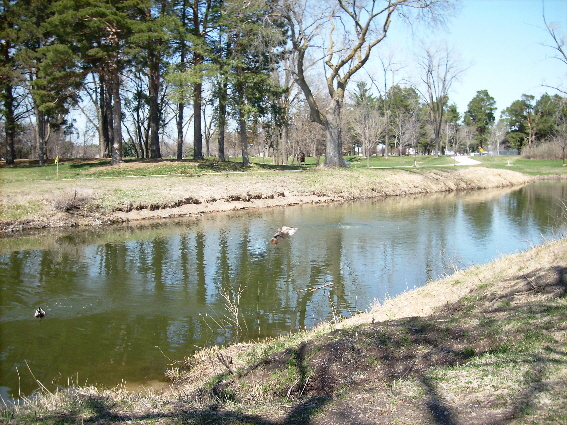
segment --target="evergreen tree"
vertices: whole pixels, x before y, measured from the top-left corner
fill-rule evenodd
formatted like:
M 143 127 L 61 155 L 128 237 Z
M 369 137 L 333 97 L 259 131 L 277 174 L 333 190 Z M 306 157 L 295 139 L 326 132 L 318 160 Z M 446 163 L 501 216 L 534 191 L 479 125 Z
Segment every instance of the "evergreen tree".
M 56 41 L 69 47 L 76 56 L 85 76 L 91 73 L 95 74 L 99 92 L 98 97 L 101 118 L 99 123 L 104 154 L 110 153 L 113 165 L 122 162 L 122 121 L 121 76 L 128 64 L 128 57 L 124 54 L 132 33 L 132 27 L 135 19 L 139 18 L 138 12 L 142 6 L 150 4 L 141 0 L 112 0 L 108 2 L 101 2 L 94 0 L 59 0 L 53 3 L 55 14 L 48 23 L 56 37 Z
M 64 105 L 71 91 L 63 89 L 63 85 L 56 78 L 52 78 L 48 63 L 52 63 L 70 70 L 68 50 L 64 48 L 58 50 L 65 57 L 58 63 L 57 52 L 50 53 L 54 35 L 47 23 L 55 13 L 52 2 L 44 2 L 37 0 L 21 0 L 14 4 L 17 8 L 17 23 L 20 34 L 18 49 L 16 56 L 22 71 L 25 76 L 26 90 L 31 101 L 33 114 L 35 118 L 35 135 L 38 159 L 40 165 L 44 165 L 47 158 L 47 145 L 52 129 L 62 123 L 60 112 L 64 111 Z M 66 78 L 65 71 L 57 75 L 61 78 Z M 43 63 L 48 57 L 49 59 L 47 63 Z
M 502 111 L 501 117 L 504 121 L 508 129 L 505 139 L 509 146 L 521 152 L 523 147 L 530 144 L 533 125 L 533 104 L 534 96 L 524 94 L 520 100 L 516 100 L 507 108 Z
M 9 1 L 3 1 L 0 5 L 0 112 L 4 119 L 4 126 L 6 146 L 5 153 L 5 160 L 8 165 L 14 164 L 15 160 L 15 142 L 18 125 L 17 112 L 16 91 L 21 81 L 21 75 L 18 71 L 15 56 L 18 46 L 20 33 L 16 19 L 17 14 L 15 10 L 16 5 Z
M 468 108 L 464 115 L 464 120 L 465 124 L 475 128 L 475 141 L 480 146 L 485 146 L 488 141 L 488 137 L 490 133 L 490 129 L 495 121 L 496 103 L 494 98 L 490 96 L 487 90 L 480 90 L 468 104 Z
M 273 14 L 273 3 L 259 0 L 251 1 L 235 0 L 224 4 L 222 24 L 226 32 L 226 41 L 230 47 L 227 51 L 227 59 L 222 63 L 231 70 L 228 76 L 228 83 L 230 87 L 228 101 L 238 124 L 238 131 L 242 152 L 242 161 L 244 166 L 249 163 L 248 154 L 248 121 L 271 114 L 281 114 L 277 105 L 279 96 L 287 89 L 280 87 L 271 75 L 277 64 L 282 58 L 285 53 L 283 47 L 286 40 L 285 28 L 282 21 Z
M 167 61 L 170 57 L 172 49 L 171 42 L 174 25 L 174 20 L 168 0 L 152 0 L 139 4 L 138 9 L 131 12 L 132 24 L 132 34 L 128 42 L 129 47 L 125 52 L 139 71 L 139 74 L 147 76 L 147 82 L 148 92 L 146 97 L 149 110 L 148 118 L 149 130 L 149 158 L 156 159 L 161 158 L 160 142 L 159 137 L 162 121 L 163 78 Z

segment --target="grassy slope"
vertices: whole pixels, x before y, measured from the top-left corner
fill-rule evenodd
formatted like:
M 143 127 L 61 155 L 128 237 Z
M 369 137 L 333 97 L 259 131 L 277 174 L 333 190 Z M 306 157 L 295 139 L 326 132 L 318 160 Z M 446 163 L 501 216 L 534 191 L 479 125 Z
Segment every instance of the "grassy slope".
M 559 162 L 553 161 L 530 168 L 533 163 L 514 158 L 518 164 L 510 167 L 506 158 L 482 157 L 493 171 L 485 172 L 487 168 L 454 166 L 452 157 L 418 157 L 418 168 L 412 168 L 414 157 L 393 157 L 389 158 L 371 158 L 369 169 L 364 161 L 351 161 L 351 168 L 342 170 L 325 170 L 316 168 L 313 160 L 302 168 L 292 166 L 278 167 L 262 162 L 243 169 L 238 163 L 171 161 L 130 161 L 112 168 L 107 161 L 75 161 L 38 167 L 26 162 L 14 167 L 0 167 L 2 190 L 0 206 L 0 230 L 15 231 L 25 228 L 89 225 L 119 221 L 200 213 L 236 207 L 220 204 L 240 201 L 247 203 L 236 208 L 282 205 L 303 202 L 325 202 L 337 200 L 503 186 L 523 183 L 530 178 L 527 174 L 540 170 L 540 174 L 560 174 L 567 171 Z M 192 210 L 183 211 L 178 208 L 193 205 Z M 490 182 L 490 176 L 495 176 L 495 180 Z M 148 214 L 160 210 L 160 214 Z M 162 212 L 167 209 L 176 211 Z

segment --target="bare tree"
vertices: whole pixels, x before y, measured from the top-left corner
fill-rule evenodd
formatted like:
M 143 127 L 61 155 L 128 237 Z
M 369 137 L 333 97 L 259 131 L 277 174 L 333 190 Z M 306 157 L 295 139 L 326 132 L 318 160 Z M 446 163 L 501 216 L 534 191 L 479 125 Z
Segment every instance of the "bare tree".
M 496 125 L 490 128 L 490 140 L 492 147 L 496 152 L 497 155 L 500 155 L 501 144 L 505 139 L 506 134 L 508 130 L 505 125 L 504 120 L 499 120 Z
M 567 34 L 559 32 L 556 24 L 552 22 L 549 24 L 545 16 L 545 12 L 543 9 L 543 19 L 547 33 L 550 35 L 552 40 L 553 40 L 553 44 L 546 46 L 556 50 L 554 58 L 559 60 L 567 66 Z M 554 89 L 562 93 L 567 95 L 567 89 L 551 86 L 546 86 Z
M 356 137 L 360 141 L 362 149 L 362 153 L 367 159 L 367 167 L 369 164 L 369 159 L 372 154 L 372 150 L 376 147 L 379 139 L 384 132 L 386 125 L 386 118 L 380 114 L 379 110 L 373 109 L 368 109 L 360 106 L 353 109 L 350 114 L 350 130 Z
M 284 0 L 285 14 L 289 24 L 293 49 L 297 52 L 295 77 L 305 96 L 311 111 L 311 119 L 324 127 L 327 134 L 325 166 L 340 167 L 347 166 L 342 155 L 342 113 L 347 85 L 354 75 L 367 63 L 373 48 L 385 39 L 393 18 L 413 20 L 426 18 L 429 22 L 439 22 L 444 17 L 442 13 L 452 4 L 452 0 L 336 0 L 323 3 L 315 0 Z M 325 69 L 327 88 L 331 103 L 327 111 L 316 101 L 305 73 L 304 65 L 308 51 L 319 47 Z
M 446 108 L 449 98 L 449 93 L 453 84 L 466 69 L 461 65 L 455 57 L 455 53 L 451 49 L 446 46 L 436 48 L 424 46 L 422 51 L 418 54 L 417 65 L 421 72 L 421 89 L 418 89 L 425 101 L 430 113 L 430 117 L 435 145 L 436 155 L 441 154 L 441 132 Z
M 394 87 L 401 84 L 405 79 L 399 77 L 400 72 L 405 66 L 395 61 L 395 54 L 392 50 L 385 54 L 381 54 L 378 59 L 381 65 L 382 81 L 382 85 L 378 84 L 377 79 L 367 70 L 368 76 L 374 87 L 378 90 L 382 104 L 381 107 L 384 113 L 385 122 L 384 139 L 384 157 L 388 158 L 388 149 L 390 145 L 389 137 L 392 118 L 392 97 L 391 95 Z M 391 77 L 387 77 L 389 73 Z M 396 79 L 396 75 L 398 75 L 398 79 Z

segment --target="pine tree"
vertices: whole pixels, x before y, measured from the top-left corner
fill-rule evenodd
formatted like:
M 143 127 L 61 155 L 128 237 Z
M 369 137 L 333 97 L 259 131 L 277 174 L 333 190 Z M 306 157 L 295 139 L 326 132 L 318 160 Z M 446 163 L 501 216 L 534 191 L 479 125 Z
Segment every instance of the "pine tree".
M 487 90 L 480 90 L 468 104 L 468 108 L 464 115 L 464 120 L 465 124 L 475 128 L 475 140 L 479 147 L 485 146 L 488 141 L 488 137 L 490 133 L 490 129 L 495 121 L 496 103 L 494 98 L 489 94 Z

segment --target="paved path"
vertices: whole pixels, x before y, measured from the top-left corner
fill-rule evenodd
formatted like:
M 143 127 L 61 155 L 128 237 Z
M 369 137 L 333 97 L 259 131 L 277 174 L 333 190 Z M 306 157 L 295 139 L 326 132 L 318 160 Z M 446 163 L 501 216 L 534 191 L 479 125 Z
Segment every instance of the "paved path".
M 473 165 L 482 163 L 467 156 L 456 156 L 454 157 L 456 161 L 457 163 L 458 161 L 458 165 Z

